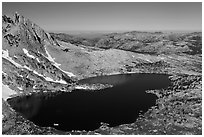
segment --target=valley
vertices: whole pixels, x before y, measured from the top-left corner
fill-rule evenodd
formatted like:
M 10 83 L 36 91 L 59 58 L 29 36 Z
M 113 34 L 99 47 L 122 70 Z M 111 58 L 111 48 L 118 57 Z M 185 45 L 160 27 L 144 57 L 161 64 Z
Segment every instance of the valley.
M 48 33 L 30 20 L 16 13 L 14 17 L 2 16 L 2 134 L 76 134 L 121 134 L 125 135 L 132 134 L 146 134 L 150 135 L 155 134 L 202 134 L 202 32 L 176 33 L 154 32 L 141 32 L 135 31 L 120 33 L 114 33 L 101 35 L 96 38 L 86 38 L 74 36 L 67 34 Z M 18 97 L 32 96 L 34 94 L 54 93 L 50 95 L 53 95 L 63 92 L 73 92 L 80 89 L 91 90 L 103 90 L 114 87 L 113 84 L 106 85 L 102 82 L 92 83 L 80 83 L 93 77 L 98 78 L 105 76 L 113 76 L 119 74 L 159 74 L 168 75 L 171 85 L 161 89 L 147 89 L 143 92 L 157 96 L 155 104 L 144 113 L 138 116 L 136 120 L 130 123 L 125 123 L 115 126 L 110 126 L 104 122 L 98 129 L 90 130 L 71 130 L 66 132 L 50 127 L 40 127 L 25 118 L 8 104 L 7 99 Z M 35 97 L 33 102 L 37 105 L 40 101 Z

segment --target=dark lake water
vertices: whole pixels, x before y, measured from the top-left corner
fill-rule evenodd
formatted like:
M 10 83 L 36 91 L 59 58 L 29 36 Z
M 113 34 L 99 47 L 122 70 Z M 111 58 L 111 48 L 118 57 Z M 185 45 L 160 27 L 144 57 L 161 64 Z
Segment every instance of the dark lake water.
M 141 112 L 146 112 L 150 108 L 155 105 L 157 97 L 156 95 L 144 92 L 148 89 L 157 89 L 166 88 L 170 83 L 168 75 L 150 74 L 127 74 L 125 75 L 102 76 L 79 81 L 79 83 L 99 83 L 110 84 L 115 85 L 111 88 L 96 91 L 82 90 L 75 90 L 71 92 L 47 93 L 35 93 L 29 96 L 17 97 L 7 100 L 10 105 L 18 112 L 19 112 L 26 118 L 32 121 L 37 125 L 45 127 L 53 127 L 57 129 L 65 131 L 78 130 L 94 130 L 100 127 L 101 122 L 108 123 L 110 127 L 117 126 L 123 124 L 131 123 L 135 122 Z

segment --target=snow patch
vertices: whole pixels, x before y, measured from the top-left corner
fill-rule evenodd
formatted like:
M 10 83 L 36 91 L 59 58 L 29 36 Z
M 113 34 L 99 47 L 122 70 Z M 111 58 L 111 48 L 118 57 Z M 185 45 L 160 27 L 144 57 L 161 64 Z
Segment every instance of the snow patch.
M 59 80 L 55 81 L 58 83 L 67 84 L 67 82 L 61 79 L 58 81 Z
M 43 77 L 48 81 L 57 83 L 66 84 L 68 83 L 63 80 L 62 79 L 55 81 L 49 77 Z
M 33 73 L 36 73 L 34 74 L 38 75 L 42 77 L 47 81 L 58 83 L 67 84 L 67 82 L 61 79 L 61 80 L 54 81 L 52 78 L 48 77 L 46 77 L 40 74 L 34 70 Z
M 68 72 L 63 70 L 57 66 L 56 66 L 58 69 L 65 73 L 70 77 L 76 77 L 76 75 L 72 74 L 74 73 Z
M 25 66 L 22 66 L 14 61 L 14 59 L 13 61 L 11 57 L 9 57 L 9 55 L 8 50 L 2 50 L 3 54 L 2 57 L 8 60 L 16 66 L 16 67 L 21 68 L 25 68 L 31 71 L 32 71 L 30 68 L 24 65 Z
M 38 73 L 37 71 L 33 70 L 32 70 L 26 66 L 23 67 L 29 70 L 34 72 L 33 73 L 41 77 L 42 77 L 47 81 L 55 82 L 58 83 L 67 84 L 67 82 L 61 79 L 61 80 L 54 81 L 53 79 L 49 77 L 45 77 L 44 75 Z
M 49 77 L 45 77 L 44 76 L 45 80 L 50 81 L 55 81 Z
M 36 59 L 40 64 L 40 61 L 37 57 Z
M 8 75 L 3 71 L 1 72 L 5 75 Z
M 42 77 L 45 77 L 34 70 L 33 73 Z
M 59 68 L 57 69 L 59 69 L 65 73 L 70 77 L 75 77 L 77 76 L 73 74 L 73 73 L 65 71 Z
M 29 57 L 35 59 L 35 57 L 34 56 L 29 54 L 27 49 L 23 48 L 24 53 Z
M 23 90 L 23 88 L 21 87 L 17 87 L 19 90 Z
M 70 77 L 75 77 L 75 75 L 73 73 L 65 71 L 58 67 L 62 65 L 60 64 L 55 62 L 54 59 L 56 58 L 52 58 L 52 57 L 49 53 L 46 48 L 46 44 L 45 46 L 46 55 L 47 53 L 48 57 L 46 57 L 48 60 L 54 63 L 53 65 L 63 72 L 65 73 Z
M 10 89 L 8 85 L 6 85 L 2 84 L 2 97 L 4 100 L 8 100 L 6 99 L 10 98 L 11 95 L 17 94 L 14 90 Z
M 46 57 L 49 61 L 53 62 L 55 66 L 59 66 L 62 65 L 57 63 L 53 60 L 56 58 L 52 58 L 52 57 L 49 53 L 46 48 L 46 44 L 45 47 L 46 55 L 47 53 L 48 57 Z
M 87 87 L 85 86 L 75 86 L 75 89 L 87 89 Z
M 2 50 L 2 54 L 3 52 L 2 57 L 8 60 L 16 66 L 19 67 L 23 67 L 21 65 L 17 63 L 13 60 L 12 59 L 9 55 L 8 50 Z
M 32 71 L 30 68 L 24 65 L 23 68 L 25 68 L 29 70 L 30 71 Z

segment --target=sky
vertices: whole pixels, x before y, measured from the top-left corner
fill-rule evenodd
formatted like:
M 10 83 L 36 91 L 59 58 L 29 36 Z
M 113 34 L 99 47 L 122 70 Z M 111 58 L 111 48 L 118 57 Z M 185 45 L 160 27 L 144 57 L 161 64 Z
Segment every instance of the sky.
M 198 31 L 202 31 L 202 3 L 197 2 L 181 3 L 176 2 L 172 3 L 154 3 L 146 2 L 144 3 L 140 2 L 124 3 L 120 2 L 116 3 L 98 3 L 100 2 L 92 3 L 79 3 L 61 2 L 57 3 L 45 2 L 32 3 L 30 2 L 26 3 L 20 2 L 17 3 L 13 2 L 2 2 L 2 14 L 11 15 L 17 12 L 27 18 L 28 18 L 47 31 L 134 31 Z

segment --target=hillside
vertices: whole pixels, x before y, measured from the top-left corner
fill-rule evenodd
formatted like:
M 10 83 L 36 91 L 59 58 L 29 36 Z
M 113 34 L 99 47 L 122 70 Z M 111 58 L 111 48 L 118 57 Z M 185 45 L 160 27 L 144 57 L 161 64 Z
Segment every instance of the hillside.
M 59 44 L 47 33 L 35 24 L 30 21 L 22 16 L 16 14 L 14 20 L 6 16 L 3 16 L 3 30 L 2 28 L 3 35 L 2 42 L 3 70 L 3 83 L 7 85 L 13 89 L 17 89 L 26 90 L 29 92 L 35 89 L 46 87 L 54 88 L 57 84 L 66 84 L 70 85 L 74 82 L 71 77 L 71 73 L 63 71 L 59 68 L 60 64 L 57 64 L 47 51 L 47 48 L 53 46 L 59 46 Z
M 61 33 L 62 34 L 59 34 L 51 33 L 51 37 L 52 36 L 59 40 L 72 43 L 73 44 L 82 44 L 88 46 L 92 46 L 101 48 L 106 49 L 112 49 L 110 48 L 118 49 L 135 52 L 137 53 L 156 54 L 154 55 L 163 54 L 178 54 L 182 53 L 195 55 L 196 54 L 201 54 L 202 52 L 202 43 L 201 32 L 189 33 L 173 33 L 153 32 L 149 32 L 131 31 L 133 32 L 117 33 L 113 33 L 100 36 L 97 38 L 89 39 L 83 38 Z
M 2 16 L 2 106 L 2 133 L 5 134 L 101 134 L 202 134 L 202 98 L 201 94 L 202 88 L 202 36 L 200 32 L 191 33 L 173 34 L 157 32 L 158 33 L 144 32 L 136 32 L 116 33 L 104 35 L 95 39 L 90 39 L 64 34 L 60 34 L 48 33 L 31 21 L 20 15 L 15 14 L 13 18 L 6 16 Z M 64 132 L 48 127 L 40 127 L 25 119 L 11 108 L 6 100 L 11 97 L 29 95 L 35 92 L 44 93 L 70 92 L 80 86 L 77 80 L 95 76 L 119 74 L 127 74 L 130 73 L 152 73 L 169 74 L 172 86 L 164 90 L 154 90 L 146 91 L 158 95 L 157 107 L 151 109 L 132 124 L 126 124 L 115 127 L 109 127 L 105 125 L 94 131 L 76 131 Z
M 88 38 L 89 36 L 86 37 L 85 34 L 81 36 L 81 35 L 66 34 L 64 33 L 50 33 L 50 35 L 56 39 L 61 41 L 66 42 L 77 45 L 80 44 L 88 46 L 95 46 L 95 42 L 96 43 L 101 39 L 99 38 L 103 37 L 103 34 L 100 35 L 95 37 L 92 36 L 91 38 Z

